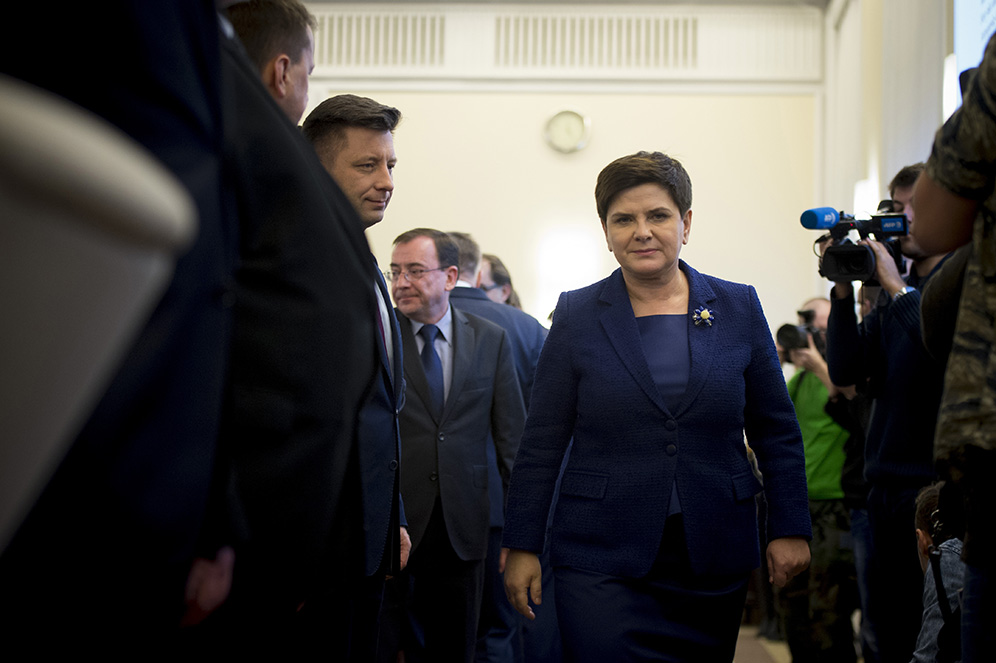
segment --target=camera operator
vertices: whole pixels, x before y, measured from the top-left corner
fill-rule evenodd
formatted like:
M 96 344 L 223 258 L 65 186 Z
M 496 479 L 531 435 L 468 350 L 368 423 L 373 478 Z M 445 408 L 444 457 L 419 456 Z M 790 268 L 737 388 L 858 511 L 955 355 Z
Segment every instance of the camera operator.
M 798 369 L 787 385 L 794 405 L 804 444 L 807 486 L 813 535 L 810 566 L 778 591 L 778 605 L 783 621 L 786 639 L 794 661 L 832 661 L 843 663 L 856 661 L 851 615 L 859 605 L 853 547 L 850 543 L 850 520 L 841 477 L 845 464 L 845 446 L 851 434 L 830 415 L 832 405 L 842 398 L 844 403 L 855 394 L 852 386 L 840 390 L 831 381 L 823 353 L 831 303 L 825 297 L 807 301 L 799 312 L 800 326 L 785 325 L 778 330 L 777 339 L 780 350 Z
M 859 325 L 856 320 L 853 285 L 845 281 L 834 284 L 829 321 L 827 355 L 830 377 L 836 385 L 867 384 L 874 403 L 865 445 L 865 476 L 869 485 L 868 509 L 872 540 L 870 564 L 868 616 L 883 663 L 909 662 L 915 647 L 921 612 L 921 599 L 918 582 L 922 575 L 915 552 L 911 549 L 908 530 L 915 511 L 915 498 L 918 490 L 934 480 L 932 441 L 943 384 L 942 366 L 929 356 L 922 345 L 920 327 L 920 290 L 945 258 L 945 253 L 926 253 L 911 235 L 900 239 L 902 254 L 913 262 L 908 275 L 903 279 L 885 245 L 871 239 L 860 241 L 876 255 L 876 276 L 885 295 Z M 915 181 L 924 168 L 923 163 L 902 168 L 889 185 L 894 211 L 906 214 L 910 229 L 915 223 L 910 203 Z

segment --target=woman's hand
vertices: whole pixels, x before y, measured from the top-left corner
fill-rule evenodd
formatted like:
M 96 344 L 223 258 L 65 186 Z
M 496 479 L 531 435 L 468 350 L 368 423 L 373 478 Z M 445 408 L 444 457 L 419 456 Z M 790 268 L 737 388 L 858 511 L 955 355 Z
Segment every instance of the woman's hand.
M 772 540 L 767 547 L 767 559 L 769 571 L 769 581 L 778 587 L 783 587 L 796 575 L 807 568 L 810 562 L 810 551 L 808 541 L 802 537 L 785 537 Z
M 504 573 L 504 579 L 506 596 L 515 609 L 524 616 L 531 620 L 536 618 L 529 604 L 530 597 L 535 605 L 540 605 L 542 599 L 541 576 L 541 566 L 537 555 L 527 551 L 506 548 L 502 548 L 500 561 L 499 572 Z

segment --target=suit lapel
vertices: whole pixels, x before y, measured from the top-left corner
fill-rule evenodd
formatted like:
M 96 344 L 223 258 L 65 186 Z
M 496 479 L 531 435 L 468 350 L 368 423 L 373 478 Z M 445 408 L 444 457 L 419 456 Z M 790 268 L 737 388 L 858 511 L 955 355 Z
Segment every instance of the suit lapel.
M 717 314 L 717 321 L 712 327 L 704 324 L 695 325 L 693 314 L 700 307 L 712 308 L 716 296 L 708 282 L 703 276 L 682 261 L 681 266 L 689 282 L 689 312 L 687 320 L 687 331 L 689 342 L 690 363 L 688 384 L 674 414 L 679 415 L 689 408 L 706 383 L 708 375 L 717 352 L 717 344 L 720 333 L 716 326 L 723 324 L 721 311 L 712 311 Z
M 468 320 L 464 314 L 451 306 L 453 329 L 453 338 L 451 342 L 453 346 L 453 357 L 452 376 L 449 393 L 443 408 L 442 420 L 445 421 L 451 413 L 458 396 L 462 389 L 473 368 L 473 358 L 476 341 L 475 333 Z
M 668 412 L 647 364 L 643 351 L 640 333 L 621 272 L 618 268 L 607 280 L 599 298 L 603 308 L 600 321 L 614 349 L 625 367 L 654 404 L 664 412 Z

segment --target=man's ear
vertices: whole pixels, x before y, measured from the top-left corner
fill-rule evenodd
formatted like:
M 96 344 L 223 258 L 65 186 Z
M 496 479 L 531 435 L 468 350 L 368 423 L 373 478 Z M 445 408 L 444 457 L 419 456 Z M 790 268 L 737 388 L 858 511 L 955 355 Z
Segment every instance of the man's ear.
M 287 73 L 291 63 L 289 56 L 285 54 L 280 54 L 272 60 L 266 69 L 266 74 L 264 77 L 264 81 L 275 98 L 282 99 L 286 97 L 288 93 L 287 86 L 288 84 Z
M 479 267 L 476 273 L 476 276 L 474 280 L 474 287 L 480 289 L 482 282 L 482 271 Z

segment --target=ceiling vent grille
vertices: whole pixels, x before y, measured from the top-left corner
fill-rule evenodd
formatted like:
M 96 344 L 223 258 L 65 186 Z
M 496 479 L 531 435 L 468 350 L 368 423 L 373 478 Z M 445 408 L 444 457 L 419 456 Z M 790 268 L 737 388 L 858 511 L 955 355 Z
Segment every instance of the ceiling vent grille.
M 356 67 L 388 67 L 409 68 L 441 67 L 443 63 L 446 32 L 446 20 L 443 14 L 392 13 L 326 13 L 318 16 L 319 24 L 316 34 L 316 62 L 324 66 L 351 68 Z
M 500 68 L 527 69 L 539 68 L 548 69 L 694 70 L 698 65 L 698 19 L 694 17 L 538 16 L 510 16 L 495 17 L 495 65 Z

